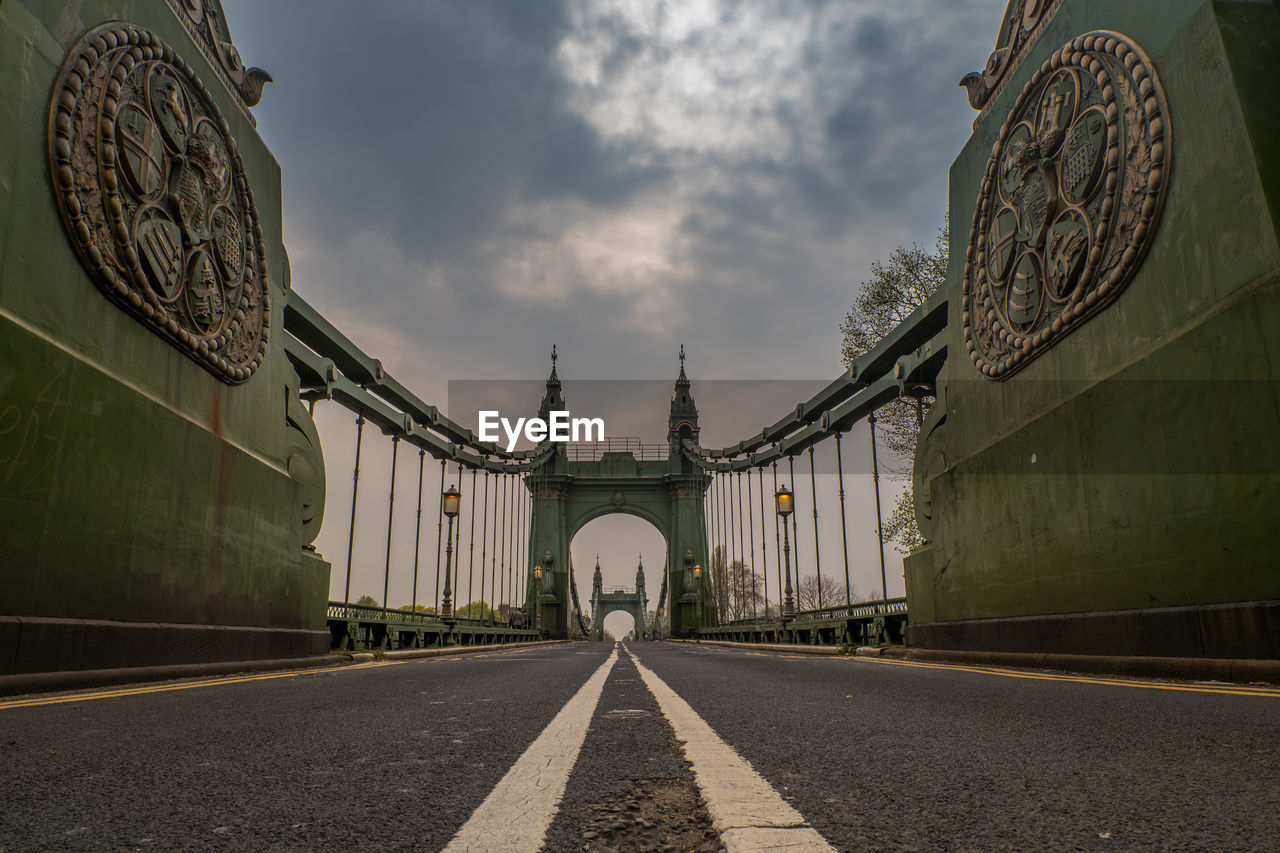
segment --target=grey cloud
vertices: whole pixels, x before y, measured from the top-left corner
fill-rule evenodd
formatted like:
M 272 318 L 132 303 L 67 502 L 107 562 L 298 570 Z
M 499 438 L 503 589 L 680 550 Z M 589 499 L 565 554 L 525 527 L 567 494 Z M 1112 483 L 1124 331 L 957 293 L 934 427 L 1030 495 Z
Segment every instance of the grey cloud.
M 422 376 L 520 370 L 553 339 L 601 372 L 659 371 L 680 339 L 695 343 L 704 377 L 777 368 L 752 347 L 764 336 L 793 336 L 798 364 L 790 374 L 812 375 L 839 370 L 837 321 L 870 263 L 895 243 L 928 238 L 942 217 L 947 166 L 965 138 L 970 112 L 954 80 L 986 58 L 1003 8 L 1003 0 L 906 4 L 921 17 L 904 27 L 879 7 L 810 33 L 802 49 L 818 114 L 792 95 L 779 94 L 760 121 L 778 120 L 794 134 L 775 156 L 725 159 L 714 152 L 671 151 L 648 138 L 609 139 L 577 113 L 555 51 L 571 24 L 563 2 L 263 3 L 227 0 L 228 19 L 246 61 L 272 69 L 277 81 L 256 113 L 285 173 L 287 213 L 293 229 L 324 251 L 296 284 L 323 309 L 334 305 L 373 324 L 384 322 L 421 346 Z M 660 283 L 675 290 L 679 310 L 657 327 L 634 310 L 637 290 L 599 291 L 592 268 L 557 270 L 561 296 L 537 298 L 503 264 L 532 247 L 555 244 L 561 234 L 598 214 L 620 214 L 638 199 L 663 198 L 683 190 L 678 241 L 665 248 L 673 266 Z M 381 269 L 342 268 L 341 246 L 366 228 L 385 234 L 408 261 L 434 270 L 440 280 L 433 290 L 418 280 L 383 280 Z M 615 18 L 603 22 L 608 50 L 599 70 L 607 82 L 630 72 L 637 61 L 711 49 L 705 39 L 656 46 Z M 814 122 L 826 132 L 817 151 L 800 131 Z M 796 13 L 792 5 L 761 7 L 779 16 Z M 869 246 L 851 267 L 849 245 Z M 339 268 L 359 289 L 331 280 Z M 832 11 L 848 8 L 844 0 L 814 7 Z M 512 216 L 521 204 L 538 215 Z

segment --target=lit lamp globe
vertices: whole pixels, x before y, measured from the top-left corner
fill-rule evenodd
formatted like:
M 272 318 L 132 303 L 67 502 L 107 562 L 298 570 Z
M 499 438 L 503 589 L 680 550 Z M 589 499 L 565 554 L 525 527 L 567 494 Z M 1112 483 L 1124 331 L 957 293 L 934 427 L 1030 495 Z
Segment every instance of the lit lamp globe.
M 460 493 L 455 485 L 451 485 L 443 494 L 443 511 L 450 519 L 454 518 L 459 514 L 460 502 Z
M 785 518 L 791 515 L 794 510 L 794 505 L 792 492 L 784 485 L 775 493 L 775 499 L 776 511 L 778 515 Z

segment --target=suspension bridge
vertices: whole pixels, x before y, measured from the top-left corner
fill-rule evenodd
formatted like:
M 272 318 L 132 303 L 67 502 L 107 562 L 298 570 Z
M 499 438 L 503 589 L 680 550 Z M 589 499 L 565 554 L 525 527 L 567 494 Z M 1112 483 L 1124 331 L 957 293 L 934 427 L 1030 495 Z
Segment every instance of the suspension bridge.
M 1280 11 L 1258 0 L 1103 3 L 1011 0 L 986 67 L 960 81 L 977 118 L 950 172 L 951 263 L 944 286 L 826 386 L 730 446 L 706 446 L 682 347 L 662 442 L 622 439 L 510 449 L 484 440 L 407 387 L 307 301 L 284 252 L 280 173 L 252 118 L 270 74 L 241 62 L 219 0 L 129 4 L 10 1 L 0 6 L 0 125 L 0 692 L 4 756 L 0 849 L 304 849 L 341 845 L 460 850 L 1126 848 L 1273 849 L 1280 837 L 1280 761 L 1274 748 L 1280 662 L 1280 577 L 1272 522 L 1280 506 L 1278 141 L 1271 81 L 1280 76 Z M 902 398 L 917 403 L 920 436 L 913 467 L 914 511 L 924 542 L 903 560 L 905 596 L 893 596 L 881 547 L 878 594 L 854 601 L 849 527 L 882 523 L 876 412 Z M 598 561 L 584 602 L 569 545 L 586 523 L 620 513 L 652 523 L 665 542 L 659 590 L 605 587 Z M 316 407 L 343 409 L 356 425 L 344 552 L 316 550 L 329 493 Z M 360 511 L 386 499 L 382 595 L 351 600 Z M 852 429 L 869 426 L 876 517 L 850 517 L 845 464 Z M 413 563 L 393 559 L 395 505 L 414 504 Z M 390 443 L 390 482 L 371 482 L 361 456 L 373 441 Z M 537 416 L 567 408 L 555 351 Z M 600 643 L 611 612 L 631 613 L 636 642 Z M 818 489 L 817 449 L 836 460 L 835 488 Z M 417 453 L 417 483 L 396 483 L 399 455 Z M 816 576 L 816 597 L 799 600 L 800 567 Z M 390 607 L 392 583 L 412 589 L 408 607 Z

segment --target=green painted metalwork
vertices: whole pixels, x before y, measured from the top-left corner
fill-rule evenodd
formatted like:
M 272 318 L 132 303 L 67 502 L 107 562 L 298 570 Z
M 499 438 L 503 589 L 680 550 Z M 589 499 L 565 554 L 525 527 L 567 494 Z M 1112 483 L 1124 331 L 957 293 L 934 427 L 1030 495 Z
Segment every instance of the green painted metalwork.
M 711 475 L 765 469 L 847 429 L 898 395 L 937 395 L 918 448 L 915 489 L 920 526 L 931 543 L 905 561 L 913 632 L 924 643 L 1078 651 L 1086 614 L 1111 619 L 1114 650 L 1252 656 L 1274 652 L 1280 595 L 1271 522 L 1280 510 L 1280 395 L 1275 378 L 1280 307 L 1280 135 L 1272 83 L 1280 74 L 1280 9 L 1265 0 L 1011 0 L 990 62 L 962 81 L 979 119 L 951 171 L 952 259 L 947 285 L 844 374 L 758 434 L 721 449 L 703 449 L 682 349 L 664 446 L 539 447 L 511 454 L 484 442 L 414 395 L 291 290 L 282 234 L 279 171 L 247 112 L 270 75 L 225 62 L 230 36 L 220 12 L 201 20 L 191 4 L 138 4 L 130 27 L 113 24 L 119 4 L 89 0 L 67 13 L 60 4 L 11 0 L 0 6 L 0 79 L 49 82 L 3 90 L 0 131 L 16 152 L 44 148 L 48 159 L 11 157 L 0 169 L 0 457 L 10 461 L 0 488 L 9 536 L 0 577 L 0 671 L 122 664 L 122 656 L 85 657 L 96 619 L 128 634 L 128 625 L 225 626 L 244 641 L 226 656 L 259 655 L 256 630 L 273 629 L 271 654 L 302 654 L 323 647 L 329 565 L 313 551 L 326 489 L 319 440 L 304 401 L 330 399 L 447 464 L 518 477 L 530 494 L 524 604 L 547 633 L 567 637 L 574 600 L 568 544 L 585 523 L 612 512 L 649 520 L 667 540 L 662 597 L 674 634 L 761 636 L 782 631 L 801 642 L 896 638 L 906 603 L 803 613 L 783 623 L 717 626 L 710 587 L 705 499 Z M 510 630 L 331 604 L 328 626 L 333 642 L 423 643 L 515 636 Z M 65 634 L 52 656 L 23 658 L 20 616 L 56 621 Z M 197 140 L 141 99 L 146 75 L 207 131 Z M 627 598 L 593 602 L 593 621 L 609 607 L 643 608 L 643 584 Z M 107 56 L 121 59 L 115 83 L 85 75 Z M 565 408 L 554 365 L 542 409 Z M 175 199 L 161 198 L 156 176 L 175 169 Z M 177 240 L 199 263 L 174 267 Z M 218 152 L 236 144 L 225 176 Z
M 914 642 L 945 647 L 1226 657 L 1276 657 L 1280 591 L 1273 524 L 1280 508 L 1280 391 L 1275 369 L 1280 362 L 1280 185 L 1276 168 L 1280 121 L 1272 89 L 1280 73 L 1280 8 L 1266 2 L 1182 0 L 1122 3 L 1063 0 L 1003 72 L 1008 85 L 993 90 L 951 172 L 952 248 L 946 295 L 958 307 L 967 282 L 981 286 L 965 262 L 979 233 L 966 226 L 985 203 L 985 177 L 1001 134 L 1029 110 L 1021 92 L 1036 90 L 1039 69 L 1076 51 L 1100 55 L 1097 71 L 1124 78 L 1113 59 L 1123 47 L 1126 66 L 1142 72 L 1132 116 L 1120 110 L 1129 132 L 1116 181 L 1171 154 L 1159 223 L 1147 219 L 1160 208 L 1149 181 L 1115 206 L 1126 239 L 1148 238 L 1114 266 L 1124 293 L 1096 314 L 1085 304 L 1079 322 L 1050 349 L 991 381 L 966 354 L 965 325 L 954 313 L 945 339 L 952 353 L 938 377 L 938 401 L 925 421 L 915 466 L 915 492 L 921 528 L 930 544 L 905 561 Z M 1159 139 L 1142 115 L 1159 110 Z M 993 371 L 985 350 L 978 361 Z M 1115 82 L 1122 94 L 1134 84 Z
M 588 453 L 582 446 L 575 449 L 572 458 L 563 445 L 556 446 L 523 481 L 533 498 L 528 543 L 529 590 L 542 590 L 526 599 L 526 608 L 536 608 L 539 623 L 554 636 L 568 637 L 572 613 L 568 549 L 575 533 L 591 520 L 609 514 L 629 514 L 650 522 L 666 539 L 667 600 L 663 604 L 670 616 L 671 632 L 686 635 L 701 626 L 715 624 L 714 608 L 710 604 L 710 586 L 705 574 L 695 582 L 693 567 L 706 565 L 708 552 L 703 498 L 710 481 L 706 473 L 684 453 L 685 442 L 695 441 L 699 433 L 697 410 L 685 370 L 682 350 L 680 373 L 673 390 L 665 457 L 655 459 L 637 446 L 618 451 L 606 445 Z M 565 404 L 562 385 L 553 365 L 540 410 L 542 415 Z M 540 583 L 532 576 L 537 566 L 545 567 Z M 643 626 L 643 609 L 636 625 Z
M 907 598 L 894 598 L 886 601 L 879 600 L 797 612 L 794 618 L 784 622 L 774 619 L 750 619 L 736 620 L 725 625 L 700 629 L 697 633 L 699 638 L 745 642 L 788 643 L 833 645 L 867 645 L 904 644 L 908 624 Z
M 189 661 L 303 655 L 326 649 L 324 608 L 331 567 L 310 548 L 322 518 L 325 486 L 319 440 L 284 350 L 282 309 L 291 282 L 282 236 L 280 173 L 238 92 L 168 3 L 6 1 L 0 17 L 0 217 L 0 453 L 8 473 L 0 479 L 3 555 L 0 561 L 0 673 Z M 189 119 L 206 118 L 199 141 L 176 136 L 135 98 L 143 71 L 157 75 Z M 80 78 L 94 55 L 123 61 L 117 124 L 97 124 L 97 104 L 107 108 L 112 83 Z M 102 214 L 104 223 L 133 216 L 149 242 L 140 248 L 122 244 L 121 227 L 105 239 L 80 216 Z M 132 207 L 140 198 L 153 199 L 159 169 L 170 170 L 180 191 L 176 202 L 157 198 L 151 214 Z M 163 309 L 132 290 L 143 279 L 186 302 Z M 173 268 L 175 238 L 193 253 L 198 269 Z M 99 143 L 118 133 L 140 144 L 131 154 Z M 221 180 L 243 177 L 257 217 L 248 217 L 245 196 Z M 180 628 L 152 649 L 154 629 L 159 622 Z M 225 173 L 220 152 L 233 139 L 238 162 Z M 240 334 L 259 322 L 270 334 L 252 341 Z M 246 263 L 256 288 L 241 302 Z M 118 20 L 125 9 L 132 19 L 128 28 L 103 23 Z M 240 327 L 228 325 L 241 305 L 246 310 Z M 92 112 L 93 134 L 80 134 Z M 88 144 L 71 150 L 72 136 Z
M 387 650 L 522 642 L 541 638 L 540 632 L 532 629 L 511 628 L 501 624 L 493 625 L 479 619 L 455 618 L 444 619 L 431 614 L 330 601 L 327 612 L 327 621 L 331 638 L 330 649 L 345 651 L 382 649 Z

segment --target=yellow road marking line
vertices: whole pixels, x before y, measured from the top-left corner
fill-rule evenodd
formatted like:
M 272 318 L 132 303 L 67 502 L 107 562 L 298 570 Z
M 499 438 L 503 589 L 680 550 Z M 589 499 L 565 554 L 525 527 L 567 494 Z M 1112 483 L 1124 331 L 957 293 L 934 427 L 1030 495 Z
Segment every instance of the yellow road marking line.
M 303 675 L 350 671 L 376 667 L 408 663 L 408 660 L 389 660 L 347 665 L 290 670 L 246 676 L 216 677 L 174 684 L 164 684 L 73 693 L 6 701 L 0 701 L 0 710 L 61 704 L 183 690 L 201 687 L 237 684 L 280 678 L 289 678 Z M 489 657 L 497 655 L 512 655 L 526 652 L 532 649 L 512 649 L 481 654 L 468 657 Z M 464 657 L 434 657 L 424 659 L 420 662 L 442 662 L 463 660 Z
M 399 665 L 400 661 L 376 661 L 352 665 L 304 669 L 237 677 L 213 678 L 175 684 L 165 684 L 23 699 L 0 702 L 0 710 L 70 703 L 184 690 L 203 687 L 236 684 L 306 675 L 350 671 L 382 666 Z
M 1029 672 L 993 667 L 986 667 L 930 662 L 889 660 L 870 657 L 852 657 L 838 659 L 887 665 L 966 672 L 1015 678 L 1048 681 L 1056 681 L 1107 686 L 1117 686 L 1170 691 L 1270 697 L 1280 699 L 1280 689 L 1272 688 L 1237 686 L 1222 686 L 1195 684 L 1182 684 L 1148 681 L 1139 681 L 1117 678 L 1093 677 Z

